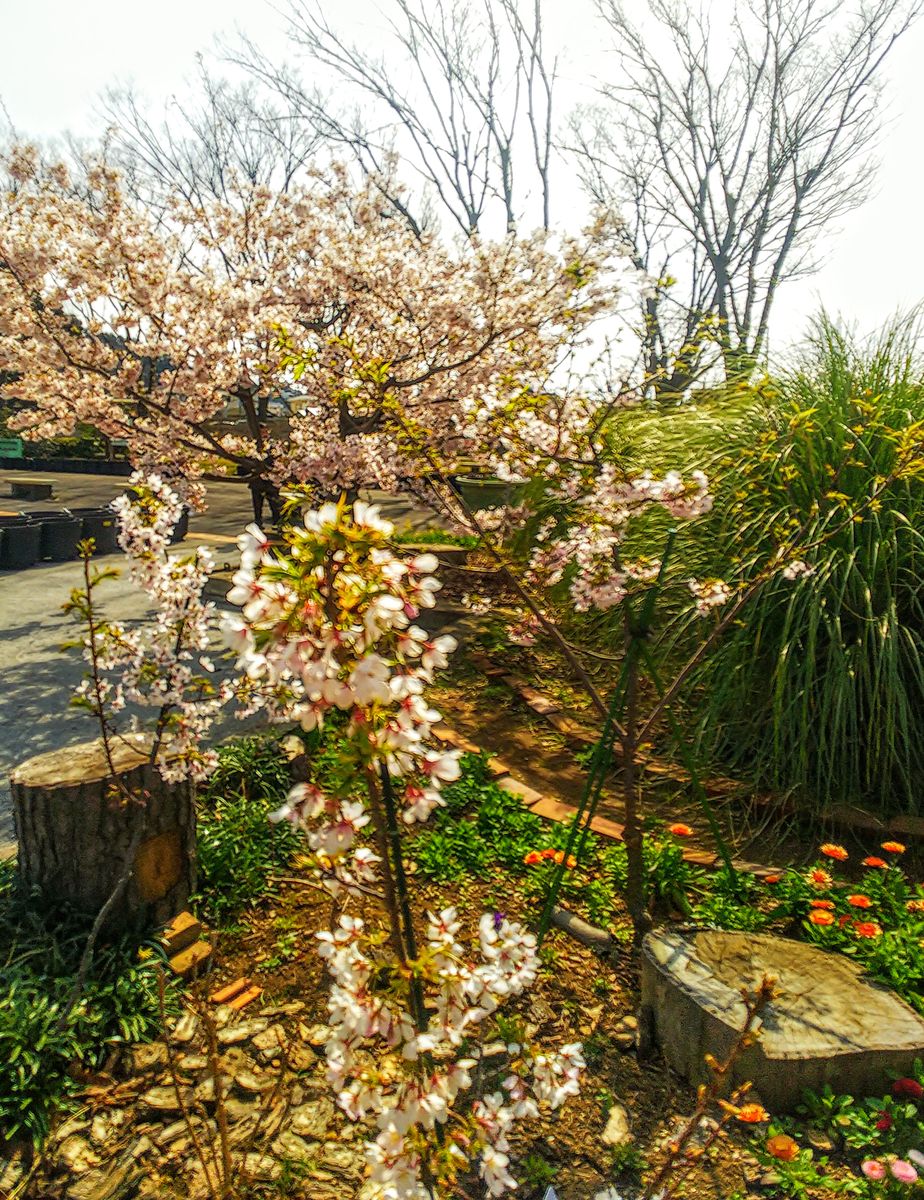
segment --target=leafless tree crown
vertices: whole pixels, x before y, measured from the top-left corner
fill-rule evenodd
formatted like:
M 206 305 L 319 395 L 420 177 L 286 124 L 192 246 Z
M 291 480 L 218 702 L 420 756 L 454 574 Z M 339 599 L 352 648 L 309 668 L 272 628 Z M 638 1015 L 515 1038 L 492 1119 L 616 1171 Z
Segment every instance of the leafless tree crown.
M 624 208 L 635 261 L 662 282 L 647 302 L 644 320 L 649 367 L 660 372 L 669 390 L 682 391 L 704 366 L 710 346 L 719 345 L 727 376 L 749 370 L 765 350 L 770 313 L 780 283 L 817 268 L 819 237 L 866 198 L 876 166 L 873 151 L 881 126 L 880 69 L 886 56 L 920 11 L 922 0 L 861 0 L 848 14 L 841 0 L 735 0 L 729 23 L 712 10 L 666 0 L 649 0 L 645 29 L 631 22 L 619 0 L 598 0 L 599 12 L 612 33 L 619 77 L 602 88 L 600 104 L 577 114 L 570 126 L 585 186 L 596 200 Z
M 418 232 L 441 214 L 468 236 L 482 229 L 496 208 L 508 230 L 519 224 L 549 228 L 556 60 L 545 54 L 542 0 L 387 0 L 384 10 L 386 47 L 373 54 L 331 25 L 318 2 L 289 0 L 287 11 L 290 41 L 307 60 L 309 77 L 329 86 L 325 92 L 303 84 L 295 74 L 282 70 L 250 41 L 231 55 L 232 61 L 250 70 L 284 97 L 329 144 L 347 149 L 367 177 L 394 179 L 393 156 L 413 172 L 411 199 L 398 193 L 389 197 Z

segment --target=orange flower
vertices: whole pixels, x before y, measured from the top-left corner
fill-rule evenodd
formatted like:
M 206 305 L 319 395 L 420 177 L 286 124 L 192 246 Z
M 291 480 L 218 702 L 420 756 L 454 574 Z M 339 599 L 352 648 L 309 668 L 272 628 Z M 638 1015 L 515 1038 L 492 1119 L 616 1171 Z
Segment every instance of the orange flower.
M 844 928 L 847 925 L 851 924 L 854 919 L 849 915 L 845 914 L 838 919 L 838 924 L 840 928 Z
M 888 853 L 898 855 L 904 853 L 906 849 L 905 845 L 896 841 L 888 841 L 881 844 L 881 848 Z
M 547 847 L 541 851 L 541 857 L 544 859 L 554 859 L 556 854 L 555 849 L 551 847 Z
M 821 926 L 831 926 L 834 922 L 834 917 L 830 912 L 817 909 L 813 909 L 808 915 L 808 920 L 813 924 Z
M 794 1161 L 799 1155 L 799 1147 L 795 1140 L 786 1134 L 777 1134 L 766 1141 L 766 1150 L 771 1156 L 781 1161 Z
M 826 870 L 819 868 L 814 868 L 808 872 L 807 880 L 814 887 L 820 889 L 830 888 L 833 882 L 832 876 Z
M 889 865 L 886 861 L 876 856 L 869 856 L 862 861 L 862 865 L 863 865 L 869 868 L 885 868 Z
M 824 899 L 815 899 L 809 902 L 812 908 L 817 909 L 833 910 L 836 907 L 832 901 Z
M 524 857 L 523 862 L 527 865 L 535 865 L 541 862 L 543 857 L 538 851 L 530 851 Z
M 765 883 L 772 885 L 779 883 L 782 877 L 778 874 L 772 874 L 764 877 Z
M 676 823 L 668 826 L 668 832 L 673 835 L 679 837 L 688 837 L 692 836 L 694 831 L 690 826 L 683 823 Z
M 565 861 L 564 851 L 559 850 L 554 852 L 554 860 L 558 865 Z M 577 860 L 573 855 L 569 855 L 567 859 L 566 866 L 568 869 L 572 869 L 576 866 Z
M 847 897 L 848 903 L 853 906 L 859 908 L 866 909 L 872 907 L 872 902 L 869 897 L 862 894 L 852 894 Z
M 762 1105 L 755 1103 L 749 1103 L 740 1107 L 735 1114 L 736 1118 L 743 1123 L 752 1124 L 761 1123 L 770 1119 L 770 1114 L 764 1109 Z
M 857 922 L 854 927 L 854 931 L 858 937 L 869 938 L 874 938 L 880 936 L 882 932 L 881 926 L 874 922 Z
M 924 912 L 924 899 L 911 899 L 906 904 L 906 908 L 908 912 L 915 913 Z
M 839 861 L 844 861 L 848 859 L 848 853 L 845 848 L 837 844 L 826 843 L 820 846 L 820 852 L 826 856 Z

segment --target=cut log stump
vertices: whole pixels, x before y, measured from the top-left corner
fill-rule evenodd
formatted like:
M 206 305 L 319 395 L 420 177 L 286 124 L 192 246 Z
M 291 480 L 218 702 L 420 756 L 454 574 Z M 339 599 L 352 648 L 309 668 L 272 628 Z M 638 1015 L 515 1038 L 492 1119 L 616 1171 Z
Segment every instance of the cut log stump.
M 131 872 L 111 908 L 104 925 L 105 931 L 139 930 L 166 923 L 184 908 L 196 882 L 195 789 L 189 782 L 165 782 L 150 761 L 151 739 L 143 733 L 112 739 L 111 752 L 119 784 L 115 784 L 100 740 L 40 755 L 15 768 L 10 778 L 18 849 L 18 874 L 25 892 L 36 891 L 48 901 L 62 901 L 94 917 L 110 898 L 124 876 Z

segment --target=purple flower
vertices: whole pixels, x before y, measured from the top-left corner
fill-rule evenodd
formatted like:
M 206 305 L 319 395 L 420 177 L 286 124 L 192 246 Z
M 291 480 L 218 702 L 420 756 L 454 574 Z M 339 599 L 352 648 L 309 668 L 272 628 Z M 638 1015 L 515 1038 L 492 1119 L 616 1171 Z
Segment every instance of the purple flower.
M 493 917 L 493 921 L 495 930 L 499 931 L 505 918 L 505 914 L 498 912 L 494 912 Z

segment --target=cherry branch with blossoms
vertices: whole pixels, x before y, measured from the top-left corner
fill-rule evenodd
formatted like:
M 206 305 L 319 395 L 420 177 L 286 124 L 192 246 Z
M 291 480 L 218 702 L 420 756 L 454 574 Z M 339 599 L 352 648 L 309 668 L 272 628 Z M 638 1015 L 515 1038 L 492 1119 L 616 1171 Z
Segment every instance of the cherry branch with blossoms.
M 112 760 L 112 740 L 119 735 L 116 721 L 128 704 L 156 710 L 148 758 L 165 781 L 204 780 L 218 762 L 215 752 L 201 747 L 218 713 L 232 696 L 231 685 L 212 680 L 214 667 L 206 653 L 214 623 L 214 605 L 203 600 L 203 589 L 215 565 L 209 551 L 198 547 L 193 555 L 169 555 L 170 539 L 183 511 L 182 498 L 159 477 L 135 473 L 129 480 L 129 491 L 112 502 L 119 524 L 118 542 L 126 557 L 130 581 L 146 593 L 156 610 L 148 625 L 130 629 L 122 622 L 102 619 L 95 601 L 97 585 L 118 575 L 114 568 L 92 569 L 92 546 L 84 544 L 84 589 L 74 589 L 64 610 L 85 623 L 88 629 L 80 644 L 90 670 L 75 692 L 74 702 L 96 716 L 111 778 L 120 779 Z
M 272 819 L 292 821 L 305 830 L 311 870 L 341 907 L 333 928 L 316 934 L 333 981 L 328 1006 L 332 1033 L 326 1047 L 328 1080 L 349 1118 L 373 1125 L 366 1150 L 372 1184 L 381 1200 L 428 1200 L 453 1193 L 459 1176 L 477 1169 L 491 1197 L 517 1186 L 511 1172 L 510 1133 L 515 1122 L 558 1107 L 576 1091 L 584 1063 L 578 1043 L 550 1053 L 524 1039 L 505 1042 L 500 1060 L 483 1050 L 501 1005 L 529 989 L 539 968 L 535 936 L 500 914 L 485 913 L 479 921 L 477 954 L 458 939 L 462 925 L 454 909 L 415 916 L 402 849 L 402 829 L 424 820 L 442 803 L 441 786 L 459 777 L 459 752 L 434 749 L 429 740 L 440 715 L 427 701 L 425 691 L 456 645 L 451 636 L 431 638 L 414 621 L 435 603 L 437 558 L 429 553 L 402 560 L 391 551 L 392 528 L 373 505 L 340 501 L 303 514 L 303 523 L 284 530 L 285 545 L 275 548 L 255 525 L 241 537 L 241 565 L 228 598 L 242 610 L 225 622 L 226 637 L 237 654 L 244 704 L 314 731 L 342 714 L 341 782 L 324 790 L 312 783 L 297 784 Z M 377 929 L 347 911 L 351 898 L 376 891 L 383 907 L 386 928 Z M 370 826 L 374 850 L 360 840 Z

